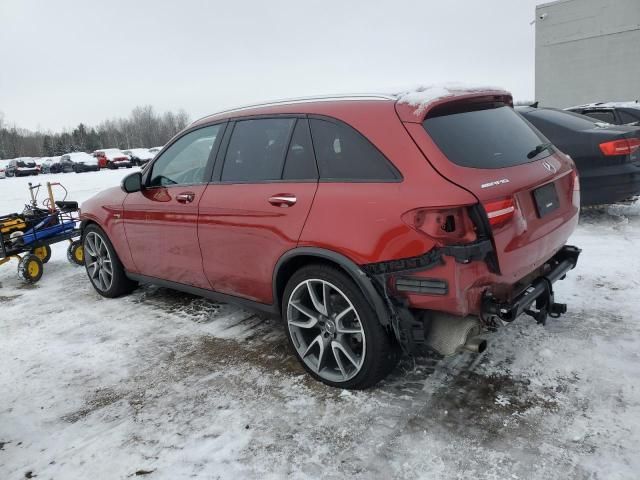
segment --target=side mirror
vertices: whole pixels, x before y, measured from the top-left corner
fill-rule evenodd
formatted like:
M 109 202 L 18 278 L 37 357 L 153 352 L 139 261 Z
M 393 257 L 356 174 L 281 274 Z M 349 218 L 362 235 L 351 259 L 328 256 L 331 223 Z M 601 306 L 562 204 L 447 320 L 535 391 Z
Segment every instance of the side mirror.
M 122 190 L 128 193 L 132 193 L 137 192 L 142 190 L 142 174 L 139 172 L 135 172 L 125 177 L 122 182 L 121 186 Z

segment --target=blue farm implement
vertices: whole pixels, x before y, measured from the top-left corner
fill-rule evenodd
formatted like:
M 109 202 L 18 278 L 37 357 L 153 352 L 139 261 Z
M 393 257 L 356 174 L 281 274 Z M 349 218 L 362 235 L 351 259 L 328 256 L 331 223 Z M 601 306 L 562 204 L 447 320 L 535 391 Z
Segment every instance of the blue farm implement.
M 42 204 L 38 206 L 38 195 L 41 185 L 33 185 L 29 183 L 30 202 L 25 207 L 22 213 L 14 213 L 0 216 L 0 265 L 15 257 L 19 262 L 18 271 L 20 276 L 29 283 L 35 283 L 41 278 L 43 271 L 43 265 L 49 261 L 51 254 L 51 245 L 60 242 L 67 241 L 71 242 L 66 253 L 70 262 L 77 265 L 82 265 L 84 261 L 82 246 L 80 241 L 79 216 L 78 202 L 66 201 L 66 190 L 60 183 L 46 183 L 47 195 Z M 65 199 L 61 201 L 54 201 L 53 187 L 58 187 L 65 191 Z

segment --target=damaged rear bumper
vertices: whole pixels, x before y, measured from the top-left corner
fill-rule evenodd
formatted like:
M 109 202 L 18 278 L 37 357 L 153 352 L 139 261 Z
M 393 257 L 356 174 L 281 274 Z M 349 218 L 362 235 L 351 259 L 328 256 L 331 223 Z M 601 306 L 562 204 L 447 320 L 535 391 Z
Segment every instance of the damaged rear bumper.
M 485 295 L 482 302 L 482 318 L 496 316 L 505 322 L 511 322 L 524 313 L 533 317 L 540 323 L 544 324 L 548 316 L 557 317 L 562 314 L 566 313 L 566 304 L 557 303 L 554 301 L 553 284 L 559 280 L 563 279 L 568 271 L 572 270 L 576 266 L 581 249 L 569 245 L 565 246 L 545 264 L 544 269 L 545 273 L 531 282 L 529 286 L 525 288 L 523 292 L 510 301 L 506 302 L 501 302 L 491 295 Z

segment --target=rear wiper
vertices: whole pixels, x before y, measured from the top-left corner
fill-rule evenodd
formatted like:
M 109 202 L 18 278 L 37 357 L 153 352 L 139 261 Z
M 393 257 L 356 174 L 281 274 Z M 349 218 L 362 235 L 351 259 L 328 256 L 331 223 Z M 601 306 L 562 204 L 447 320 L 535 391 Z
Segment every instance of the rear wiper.
M 531 159 L 535 157 L 544 151 L 550 149 L 553 145 L 553 144 L 549 142 L 550 143 L 545 143 L 538 145 L 532 150 L 527 154 L 527 159 Z

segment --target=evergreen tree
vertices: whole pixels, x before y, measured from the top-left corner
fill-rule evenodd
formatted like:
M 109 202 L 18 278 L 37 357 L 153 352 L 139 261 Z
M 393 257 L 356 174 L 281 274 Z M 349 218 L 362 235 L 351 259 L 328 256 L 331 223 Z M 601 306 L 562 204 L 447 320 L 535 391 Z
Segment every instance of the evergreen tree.
M 43 140 L 43 144 L 42 148 L 44 155 L 50 157 L 55 155 L 55 151 L 53 142 L 52 141 L 51 136 L 47 135 L 45 135 Z
M 58 138 L 55 145 L 54 150 L 54 155 L 57 156 L 63 155 L 68 152 L 66 152 L 66 147 L 62 138 Z

